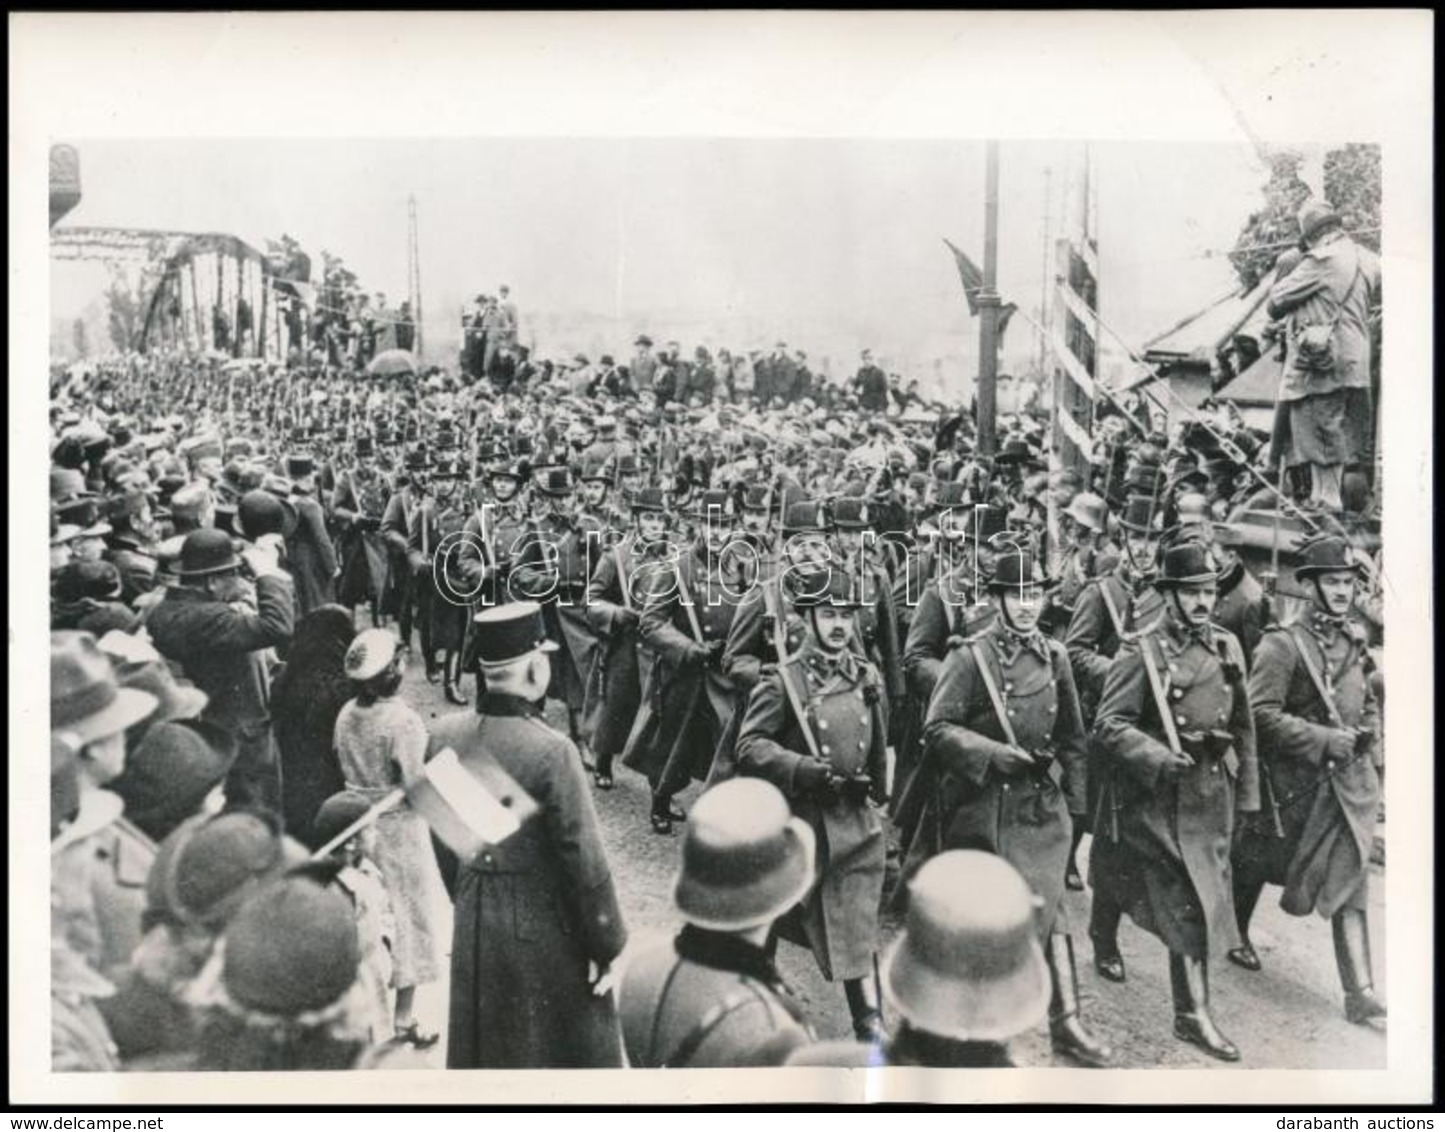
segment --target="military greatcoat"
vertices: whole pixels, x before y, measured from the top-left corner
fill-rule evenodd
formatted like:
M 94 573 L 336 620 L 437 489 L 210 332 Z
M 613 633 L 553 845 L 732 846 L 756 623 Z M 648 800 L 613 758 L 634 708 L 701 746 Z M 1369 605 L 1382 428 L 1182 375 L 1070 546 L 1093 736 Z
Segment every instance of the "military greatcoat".
M 817 882 L 795 918 L 779 926 L 784 936 L 810 945 L 825 978 L 847 980 L 872 974 L 871 960 L 879 940 L 879 915 L 885 867 L 885 839 L 880 814 L 864 798 L 833 795 L 822 797 L 800 789 L 798 769 L 813 758 L 783 683 L 783 669 L 800 701 L 820 756 L 838 776 L 866 776 L 872 801 L 881 802 L 886 792 L 887 707 L 878 673 L 869 662 L 849 650 L 830 658 L 810 643 L 778 669 L 766 674 L 754 689 L 738 736 L 737 761 L 739 773 L 766 779 L 783 791 L 794 814 L 811 824 L 817 838 Z
M 1250 693 L 1258 736 L 1262 774 L 1270 778 L 1280 823 L 1276 828 L 1271 814 L 1264 811 L 1244 822 L 1234 858 L 1241 875 L 1285 886 L 1280 906 L 1296 916 L 1315 910 L 1327 918 L 1343 907 L 1365 908 L 1371 847 L 1380 797 L 1383 747 L 1379 740 L 1380 713 L 1372 688 L 1364 630 L 1350 623 L 1338 623 L 1315 614 L 1286 627 L 1273 626 L 1261 640 L 1250 677 Z M 1307 654 L 1339 716 L 1335 723 L 1304 663 Z M 1363 728 L 1371 735 L 1365 746 L 1357 750 L 1344 728 Z
M 1232 634 L 1209 623 L 1197 629 L 1183 625 L 1168 612 L 1154 629 L 1125 644 L 1109 668 L 1093 734 L 1101 765 L 1114 776 L 1111 812 L 1096 828 L 1090 879 L 1100 896 L 1106 895 L 1175 952 L 1199 959 L 1240 946 L 1233 903 L 1230 851 L 1236 814 L 1258 811 L 1260 795 L 1255 733 L 1240 647 Z M 1194 765 L 1172 776 L 1163 772 L 1171 752 L 1144 661 L 1143 648 L 1151 649 L 1167 707 L 1180 734 L 1220 731 L 1228 736 L 1212 747 L 1190 746 Z
M 1086 795 L 1086 739 L 1067 655 L 1062 645 L 1038 631 L 1019 636 L 996 621 L 987 631 L 949 653 L 932 696 L 924 730 L 925 772 L 936 776 L 906 862 L 912 871 L 939 852 L 967 848 L 995 853 L 1016 867 L 1045 905 L 1038 920 L 1044 936 L 1048 936 L 1059 911 L 1075 815 L 1083 815 Z M 993 753 L 1008 742 L 980 671 L 978 657 L 987 667 L 1018 745 L 1038 758 L 1038 767 L 1006 776 L 993 764 Z

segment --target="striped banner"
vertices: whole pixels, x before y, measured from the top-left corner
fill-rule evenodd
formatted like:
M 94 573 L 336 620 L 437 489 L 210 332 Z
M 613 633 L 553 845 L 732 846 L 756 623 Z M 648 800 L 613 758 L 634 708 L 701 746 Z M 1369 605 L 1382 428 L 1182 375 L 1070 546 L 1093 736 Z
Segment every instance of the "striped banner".
M 1058 360 L 1055 382 L 1055 437 L 1064 464 L 1082 472 L 1096 461 L 1092 439 L 1094 405 L 1098 392 L 1096 385 L 1097 349 L 1097 317 L 1090 303 L 1097 301 L 1097 257 L 1089 239 L 1058 241 L 1056 252 L 1058 265 L 1055 292 L 1062 311 L 1049 338 L 1049 345 Z
M 1092 401 L 1096 398 L 1096 391 L 1093 379 L 1083 365 L 1072 353 L 1062 339 L 1060 331 L 1056 329 L 1051 341 L 1055 353 L 1066 372 L 1080 390 Z

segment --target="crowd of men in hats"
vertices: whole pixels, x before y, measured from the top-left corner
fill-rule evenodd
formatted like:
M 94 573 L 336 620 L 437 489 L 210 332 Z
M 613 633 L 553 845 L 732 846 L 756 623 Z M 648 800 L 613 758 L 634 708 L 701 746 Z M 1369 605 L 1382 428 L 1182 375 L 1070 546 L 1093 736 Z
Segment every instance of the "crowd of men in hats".
M 445 892 L 455 906 L 446 1063 L 456 1068 L 828 1064 L 1008 1065 L 1007 1040 L 1047 1019 L 1054 1050 L 1073 1065 L 1113 1064 L 1082 1016 L 1066 890 L 1091 892 L 1086 932 L 1096 973 L 1123 983 L 1122 917 L 1159 939 L 1170 973 L 1173 1036 L 1227 1062 L 1244 1057 L 1214 1015 L 1210 964 L 1264 967 L 1248 927 L 1267 885 L 1289 914 L 1330 920 L 1348 1020 L 1379 1025 L 1368 934 L 1369 861 L 1383 774 L 1378 563 L 1362 556 L 1353 537 L 1369 499 L 1315 495 L 1289 601 L 1244 568 L 1236 512 L 1289 486 L 1289 455 L 1248 430 L 1195 421 L 1158 434 L 1122 413 L 1102 414 L 1088 471 L 1051 464 L 1044 420 L 1006 419 L 996 454 L 979 455 L 969 413 L 913 414 L 866 352 L 853 386 L 817 399 L 804 360 L 780 348 L 749 368 L 748 386 L 641 338 L 625 380 L 495 366 L 517 349 L 507 293 L 479 304 L 463 377 L 368 379 L 326 366 L 241 375 L 183 359 L 131 359 L 53 388 L 51 460 L 52 988 L 57 1069 L 402 1066 L 440 1038 L 415 1024 L 411 995 L 443 961 L 420 893 Z M 513 837 L 460 860 L 430 839 L 418 814 L 356 819 L 445 750 L 479 780 L 499 765 L 541 808 Z M 613 970 L 629 941 L 617 893 L 630 879 L 603 846 L 596 812 L 624 772 L 647 780 L 650 833 L 680 839 L 676 936 Z M 858 1043 L 823 1045 L 774 965 L 779 942 L 808 948 L 825 980 L 841 983 Z M 402 672 L 414 657 L 458 710 L 429 728 L 401 699 Z M 904 925 L 883 955 L 889 913 Z

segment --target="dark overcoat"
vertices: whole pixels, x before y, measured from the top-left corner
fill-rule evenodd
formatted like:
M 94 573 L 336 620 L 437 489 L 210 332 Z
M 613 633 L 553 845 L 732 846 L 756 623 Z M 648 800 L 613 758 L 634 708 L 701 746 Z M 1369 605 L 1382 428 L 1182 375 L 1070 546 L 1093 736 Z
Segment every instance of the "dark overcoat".
M 1062 645 L 1039 632 L 1022 640 L 996 622 L 989 630 L 948 653 L 931 699 L 924 732 L 924 772 L 933 774 L 936 785 L 926 797 L 919 832 L 910 845 L 907 864 L 911 872 L 937 853 L 958 849 L 976 849 L 999 855 L 1017 869 L 1044 903 L 1038 922 L 1045 938 L 1052 929 L 1060 909 L 1075 814 L 1083 815 L 1086 797 L 1086 739 L 1067 655 Z M 993 763 L 993 756 L 1008 742 L 980 672 L 974 647 L 988 669 L 1020 748 L 1043 756 L 1039 768 L 1005 776 Z
M 1125 644 L 1109 668 L 1093 734 L 1101 765 L 1112 775 L 1111 814 L 1096 828 L 1090 864 L 1091 880 L 1098 894 L 1128 912 L 1140 927 L 1158 936 L 1174 952 L 1201 959 L 1240 946 L 1233 901 L 1230 851 L 1236 812 L 1258 811 L 1260 795 L 1255 733 L 1239 644 L 1229 632 L 1209 624 L 1202 630 L 1207 642 L 1180 628 L 1173 616 L 1167 614 L 1155 630 Z M 1189 751 L 1195 763 L 1172 778 L 1161 771 L 1171 754 L 1140 649 L 1152 648 L 1168 708 L 1180 732 L 1227 731 L 1231 742 L 1212 753 Z
M 1294 916 L 1316 911 L 1327 918 L 1343 907 L 1366 907 L 1370 854 L 1380 798 L 1384 747 L 1379 741 L 1380 713 L 1372 688 L 1363 631 L 1354 626 L 1340 628 L 1308 617 L 1288 628 L 1273 626 L 1261 640 L 1249 684 L 1258 738 L 1262 775 L 1268 775 L 1280 824 L 1265 810 L 1243 822 L 1235 852 L 1235 866 L 1243 876 L 1285 886 L 1280 905 Z M 1339 714 L 1340 724 L 1334 724 L 1302 661 L 1306 649 Z M 1374 738 L 1359 754 L 1341 733 L 1340 726 L 1366 729 Z
M 809 646 L 763 678 L 753 690 L 739 734 L 736 759 L 739 773 L 769 780 L 784 793 L 794 814 L 809 823 L 817 837 L 816 883 L 799 910 L 779 927 L 784 935 L 810 946 L 826 980 L 862 978 L 872 973 L 872 958 L 879 942 L 879 916 L 885 867 L 885 841 L 880 813 L 865 801 L 838 797 L 825 800 L 797 788 L 797 770 L 813 758 L 783 683 L 784 666 L 802 704 L 821 757 L 833 772 L 847 776 L 867 774 L 873 799 L 882 800 L 886 790 L 886 703 L 877 671 L 866 660 L 850 651 L 832 670 L 814 647 Z
M 678 791 L 694 780 L 706 780 L 735 707 L 735 686 L 719 667 L 702 668 L 696 660 L 694 645 L 726 641 L 737 606 L 748 586 L 738 559 L 728 554 L 712 555 L 700 540 L 682 554 L 674 571 L 660 570 L 651 578 L 641 617 L 640 636 L 655 655 L 648 699 L 623 755 L 624 765 L 645 775 L 663 794 Z M 695 637 L 683 600 L 691 601 L 702 638 Z
M 512 697 L 487 694 L 479 713 L 458 712 L 433 725 L 428 754 L 452 747 L 463 765 L 489 755 L 539 804 L 540 811 L 503 843 L 487 848 L 462 866 L 457 884 L 452 952 L 447 1068 L 564 1068 L 621 1067 L 622 1055 L 616 1012 L 611 996 L 595 997 L 588 984 L 588 962 L 605 970 L 625 947 L 626 933 L 578 752 L 571 741 L 545 724 L 534 706 Z
M 321 606 L 335 601 L 335 583 L 338 561 L 321 505 L 312 495 L 298 492 L 290 498 L 297 514 L 297 525 L 286 541 L 288 559 L 287 564 L 294 580 L 298 617 L 303 617 Z

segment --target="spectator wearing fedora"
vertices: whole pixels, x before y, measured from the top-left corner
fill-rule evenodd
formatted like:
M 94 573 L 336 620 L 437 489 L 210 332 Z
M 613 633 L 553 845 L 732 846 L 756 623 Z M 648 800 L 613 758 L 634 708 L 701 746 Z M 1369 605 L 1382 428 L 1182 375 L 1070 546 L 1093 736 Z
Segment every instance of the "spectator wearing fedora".
M 148 840 L 131 826 L 119 827 L 124 802 L 108 788 L 124 772 L 127 754 L 126 731 L 155 712 L 158 701 L 151 693 L 119 685 L 113 666 L 89 632 L 65 630 L 51 633 L 51 731 L 56 740 L 73 753 L 76 794 L 73 814 L 52 843 L 52 920 L 68 945 L 92 971 L 103 974 L 125 964 L 140 936 L 142 895 L 148 864 Z
M 987 585 L 998 612 L 989 628 L 951 651 L 944 662 L 928 708 L 924 731 L 925 767 L 937 776 L 907 860 L 909 869 L 946 849 L 981 848 L 1002 856 L 1020 871 L 1041 901 L 1038 925 L 1053 982 L 1050 1028 L 1054 1050 L 1081 1066 L 1105 1067 L 1111 1053 L 1081 1024 L 1073 942 L 1060 913 L 1073 824 L 1084 818 L 1086 799 L 1086 738 L 1066 649 L 1039 629 L 1048 593 L 1055 586 L 1027 550 L 1002 553 Z
M 1208 961 L 1240 946 L 1228 861 L 1237 816 L 1261 809 L 1254 725 L 1241 648 L 1234 636 L 1210 621 L 1217 593 L 1218 566 L 1204 543 L 1183 540 L 1165 549 L 1154 587 L 1162 594 L 1163 615 L 1110 664 L 1094 728 L 1094 740 L 1117 785 L 1105 829 L 1096 828 L 1091 870 L 1096 892 L 1161 940 L 1168 950 L 1177 1037 L 1224 1061 L 1238 1061 L 1241 1052 L 1217 1027 L 1210 1009 Z
M 779 925 L 782 937 L 809 947 L 825 979 L 843 982 L 856 1034 L 866 1041 L 882 1037 L 878 1003 L 869 999 L 865 981 L 873 974 L 885 867 L 885 835 L 877 808 L 886 803 L 887 702 L 880 673 L 854 648 L 861 597 L 859 582 L 840 567 L 823 567 L 796 574 L 792 600 L 803 616 L 806 634 L 803 646 L 764 675 L 752 692 L 737 740 L 737 766 L 740 774 L 764 778 L 782 789 L 792 809 L 814 829 L 819 846 L 817 884 L 807 900 Z
M 428 753 L 454 749 L 463 768 L 483 779 L 486 765 L 499 765 L 543 810 L 508 839 L 461 863 L 455 899 L 447 1057 L 448 1069 L 621 1067 L 622 1059 L 609 969 L 626 942 L 626 933 L 578 751 L 572 742 L 542 721 L 540 710 L 550 679 L 550 656 L 556 645 L 547 639 L 537 602 L 517 601 L 476 613 L 478 656 L 486 689 L 477 710 L 452 714 L 433 726 Z
M 882 963 L 884 997 L 893 1018 L 892 1035 L 881 1051 L 858 1043 L 821 1043 L 798 1050 L 786 1061 L 789 1066 L 980 1068 L 1013 1068 L 1007 1041 L 1035 1027 L 1046 1015 L 1050 998 L 1049 971 L 1040 947 L 1036 897 L 1021 874 L 1003 858 L 977 850 L 951 850 L 929 860 L 910 881 L 906 924 Z
M 1247 935 L 1250 919 L 1265 883 L 1282 885 L 1281 907 L 1292 916 L 1320 915 L 1331 920 L 1336 958 L 1345 997 L 1345 1018 L 1356 1024 L 1379 1024 L 1386 1010 L 1374 991 L 1368 924 L 1370 858 L 1384 770 L 1380 707 L 1375 694 L 1366 632 L 1350 615 L 1366 572 L 1343 537 L 1324 534 L 1304 545 L 1296 577 L 1311 596 L 1304 615 L 1288 625 L 1271 625 L 1260 640 L 1249 682 L 1263 773 L 1271 784 L 1275 808 L 1246 818 L 1234 852 L 1234 894 L 1242 944 L 1228 957 L 1249 971 L 1262 965 Z
M 776 787 L 760 779 L 735 779 L 710 788 L 691 810 L 672 899 L 685 924 L 674 938 L 648 946 L 629 963 L 619 996 L 622 1031 L 629 1064 L 635 1068 L 719 1068 L 781 1065 L 789 1054 L 812 1040 L 813 1034 L 803 1012 L 778 973 L 766 943 L 775 920 L 802 900 L 814 882 L 815 837 L 808 823 L 790 814 L 786 800 Z
M 270 678 L 266 657 L 268 650 L 288 648 L 294 631 L 295 603 L 291 578 L 280 568 L 275 544 L 250 547 L 238 556 L 228 535 L 212 528 L 188 533 L 181 548 L 178 585 L 170 589 L 151 612 L 146 624 L 156 648 L 168 659 L 179 664 L 187 677 L 210 698 L 204 717 L 230 729 L 238 739 L 238 757 L 227 782 L 227 797 L 233 805 L 255 804 L 279 811 L 281 796 L 279 769 L 272 738 L 269 706 Z M 254 609 L 247 603 L 252 588 L 242 576 L 243 568 L 254 584 Z
M 336 720 L 334 744 L 347 790 L 365 796 L 374 804 L 398 786 L 422 776 L 428 739 L 426 725 L 416 711 L 398 696 L 403 676 L 402 659 L 396 637 L 387 630 L 372 628 L 358 634 L 347 649 L 344 666 L 356 697 L 342 707 Z M 393 981 L 397 991 L 395 1026 L 397 1035 L 423 1048 L 435 1044 L 438 1035 L 421 1033 L 413 1015 L 416 988 L 435 981 L 440 977 L 441 947 L 437 917 L 446 897 L 426 821 L 412 809 L 399 806 L 378 819 L 375 852 L 396 917 Z

